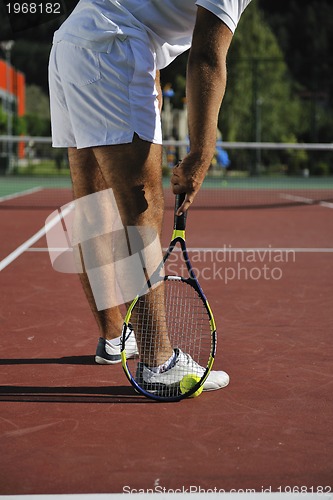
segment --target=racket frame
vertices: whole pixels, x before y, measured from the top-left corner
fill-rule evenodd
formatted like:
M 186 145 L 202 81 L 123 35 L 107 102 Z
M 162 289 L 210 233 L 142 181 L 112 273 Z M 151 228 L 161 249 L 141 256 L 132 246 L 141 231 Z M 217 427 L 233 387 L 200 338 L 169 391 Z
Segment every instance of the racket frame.
M 139 299 L 143 294 L 142 292 L 136 296 L 130 305 L 125 316 L 121 338 L 121 360 L 124 371 L 129 381 L 136 391 L 149 398 L 157 401 L 172 402 L 176 402 L 191 396 L 200 389 L 208 377 L 214 363 L 216 351 L 217 339 L 216 325 L 212 311 L 208 301 L 199 283 L 191 264 L 186 245 L 185 233 L 187 213 L 177 216 L 176 212 L 183 202 L 185 198 L 185 194 L 176 195 L 175 208 L 174 227 L 170 243 L 161 263 L 151 277 L 145 287 L 145 291 L 153 285 L 160 281 L 175 280 L 180 280 L 192 286 L 201 299 L 208 314 L 211 334 L 211 345 L 210 354 L 207 365 L 201 378 L 188 392 L 173 396 L 163 396 L 147 391 L 139 385 L 132 375 L 127 363 L 126 352 L 126 333 L 130 320 L 132 312 Z M 160 273 L 163 268 L 165 263 L 174 249 L 178 242 L 189 274 L 188 278 L 176 275 L 168 275 L 161 277 Z

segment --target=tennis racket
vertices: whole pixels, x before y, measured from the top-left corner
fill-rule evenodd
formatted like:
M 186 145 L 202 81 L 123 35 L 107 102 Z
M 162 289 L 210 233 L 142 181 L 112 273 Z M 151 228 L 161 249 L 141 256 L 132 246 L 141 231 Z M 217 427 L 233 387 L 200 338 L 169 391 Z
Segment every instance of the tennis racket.
M 171 241 L 161 264 L 147 283 L 144 291 L 133 300 L 126 314 L 123 327 L 121 345 L 122 365 L 128 379 L 138 392 L 149 398 L 160 401 L 178 401 L 187 397 L 198 395 L 211 370 L 214 361 L 216 349 L 216 326 L 211 309 L 191 265 L 185 242 L 186 212 L 177 217 L 176 212 L 185 199 L 185 194 L 176 195 L 174 222 L 174 228 Z M 181 256 L 186 265 L 188 276 L 168 275 L 164 276 L 164 267 L 177 244 L 180 244 Z M 126 343 L 130 329 L 134 330 L 139 350 L 139 357 L 135 359 L 126 359 Z M 170 367 L 160 373 L 156 373 L 156 365 L 160 365 L 167 361 Z

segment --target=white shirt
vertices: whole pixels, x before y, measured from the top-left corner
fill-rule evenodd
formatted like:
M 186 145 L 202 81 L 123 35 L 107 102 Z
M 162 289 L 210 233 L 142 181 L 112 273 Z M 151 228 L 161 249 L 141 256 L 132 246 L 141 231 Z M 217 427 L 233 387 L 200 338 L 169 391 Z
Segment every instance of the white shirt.
M 156 69 L 161 69 L 171 63 L 173 59 L 190 47 L 196 18 L 197 6 L 203 7 L 216 15 L 234 32 L 242 13 L 251 0 L 80 0 L 75 9 L 55 34 L 54 41 L 65 40 L 71 41 L 77 45 L 103 52 L 110 52 L 114 36 L 120 36 L 149 37 L 150 43 L 156 56 Z

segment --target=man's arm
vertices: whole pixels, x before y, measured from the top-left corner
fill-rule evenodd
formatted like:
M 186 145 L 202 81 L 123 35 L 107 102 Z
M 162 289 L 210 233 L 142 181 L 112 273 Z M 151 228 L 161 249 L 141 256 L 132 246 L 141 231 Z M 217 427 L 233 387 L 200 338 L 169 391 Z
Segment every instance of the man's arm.
M 187 76 L 187 98 L 190 151 L 179 165 L 174 168 L 171 181 L 174 194 L 186 192 L 186 198 L 179 210 L 179 214 L 189 208 L 200 188 L 215 152 L 218 116 L 226 85 L 226 56 L 232 37 L 232 32 L 216 15 L 199 6 L 196 24 L 193 35 L 193 39 L 188 61 Z

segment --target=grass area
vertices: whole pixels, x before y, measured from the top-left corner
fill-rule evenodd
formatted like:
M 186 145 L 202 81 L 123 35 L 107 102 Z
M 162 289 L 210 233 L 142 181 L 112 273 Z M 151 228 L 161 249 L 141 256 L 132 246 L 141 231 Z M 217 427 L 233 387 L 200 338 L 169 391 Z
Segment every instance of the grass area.
M 70 174 L 67 162 L 62 162 L 61 168 L 57 168 L 55 160 L 45 160 L 43 161 L 34 163 L 34 161 L 25 166 L 16 166 L 14 170 L 15 175 L 27 177 L 32 176 L 41 176 L 45 177 L 50 176 L 65 177 L 69 177 Z

